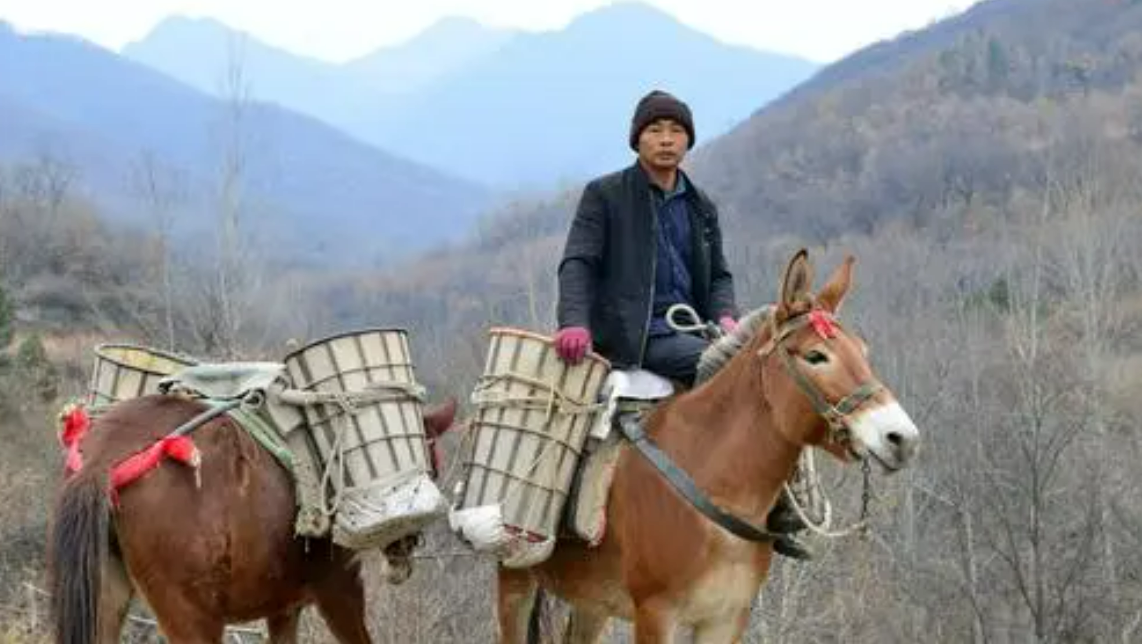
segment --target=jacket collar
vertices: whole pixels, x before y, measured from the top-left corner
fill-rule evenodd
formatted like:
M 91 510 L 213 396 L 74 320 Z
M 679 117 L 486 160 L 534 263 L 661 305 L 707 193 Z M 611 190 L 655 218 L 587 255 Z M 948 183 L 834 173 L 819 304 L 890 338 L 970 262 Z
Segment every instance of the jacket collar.
M 691 178 L 682 168 L 678 168 L 678 179 L 673 194 L 684 191 L 692 198 L 697 199 L 698 195 Z M 656 188 L 643 166 L 636 157 L 630 168 L 636 178 L 640 188 L 648 190 Z
M 693 207 L 691 212 L 704 219 L 712 217 L 711 206 L 707 203 L 707 199 L 702 191 L 698 189 L 691 178 L 683 169 L 679 167 L 679 181 L 685 181 L 685 197 Z M 635 179 L 635 185 L 638 190 L 644 190 L 648 192 L 652 189 L 652 184 L 648 175 L 645 170 L 636 158 L 629 170 Z

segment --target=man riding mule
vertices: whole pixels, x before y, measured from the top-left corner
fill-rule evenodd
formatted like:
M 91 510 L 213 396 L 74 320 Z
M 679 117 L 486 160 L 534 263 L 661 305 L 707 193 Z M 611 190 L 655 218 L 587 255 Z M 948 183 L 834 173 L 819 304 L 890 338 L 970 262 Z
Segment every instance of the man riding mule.
M 752 604 L 769 572 L 776 535 L 762 526 L 806 448 L 819 447 L 840 460 L 877 464 L 887 472 L 896 472 L 912 463 L 919 447 L 919 432 L 890 390 L 878 381 L 867 360 L 866 346 L 836 318 L 851 284 L 853 260 L 848 257 L 818 292 L 812 293 L 812 271 L 806 251 L 799 251 L 784 270 L 776 305 L 753 310 L 701 357 L 701 384 L 658 403 L 638 426 L 623 431 L 634 446 L 623 449 L 615 467 L 606 510 L 606 533 L 596 546 L 575 540 L 562 540 L 546 561 L 527 568 L 499 568 L 497 602 L 500 642 L 519 643 L 538 620 L 544 603 L 535 600 L 541 590 L 551 591 L 571 605 L 571 616 L 565 641 L 582 644 L 598 641 L 611 616 L 632 620 L 637 644 L 671 643 L 678 626 L 692 626 L 698 644 L 728 644 L 742 641 Z
M 675 331 L 667 318 L 672 306 L 685 305 L 706 320 L 716 320 L 724 333 L 735 329 L 737 314 L 733 277 L 725 259 L 716 206 L 679 167 L 696 136 L 690 107 L 667 92 L 652 91 L 640 100 L 632 117 L 629 145 L 637 154 L 637 161 L 627 169 L 592 180 L 583 191 L 559 268 L 558 332 L 555 337 L 555 349 L 563 360 L 575 365 L 593 348 L 619 369 L 645 369 L 689 387 L 694 383 L 699 358 L 710 342 L 696 334 Z M 789 534 L 805 527 L 783 496 L 768 519 L 768 529 L 784 533 L 775 544 L 778 552 L 794 558 L 809 559 L 811 554 Z

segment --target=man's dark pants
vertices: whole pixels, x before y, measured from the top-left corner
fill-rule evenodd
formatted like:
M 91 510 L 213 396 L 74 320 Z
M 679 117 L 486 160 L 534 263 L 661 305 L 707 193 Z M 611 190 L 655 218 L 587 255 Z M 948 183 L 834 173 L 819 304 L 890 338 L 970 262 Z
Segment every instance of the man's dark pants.
M 657 336 L 649 338 L 643 363 L 643 368 L 664 377 L 679 381 L 689 386 L 693 385 L 700 356 L 709 345 L 708 341 L 688 333 L 675 333 L 670 335 Z

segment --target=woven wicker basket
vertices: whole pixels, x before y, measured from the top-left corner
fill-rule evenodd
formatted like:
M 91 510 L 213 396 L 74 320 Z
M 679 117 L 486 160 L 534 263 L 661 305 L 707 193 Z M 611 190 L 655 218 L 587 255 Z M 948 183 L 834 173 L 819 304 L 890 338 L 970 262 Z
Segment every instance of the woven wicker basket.
M 143 346 L 124 343 L 107 343 L 98 345 L 94 350 L 95 358 L 87 399 L 88 405 L 96 408 L 111 405 L 120 401 L 158 392 L 158 384 L 164 378 L 186 367 L 195 365 L 200 362 L 192 357 Z
M 322 488 L 329 488 L 335 513 L 332 536 L 338 544 L 355 549 L 377 548 L 421 530 L 429 523 L 444 516 L 448 504 L 431 479 L 431 470 L 423 419 L 423 394 L 416 380 L 406 332 L 399 329 L 369 329 L 330 336 L 292 352 L 283 360 L 294 387 L 315 398 L 303 407 L 309 449 L 316 454 L 323 472 Z
M 556 356 L 550 337 L 510 328 L 492 328 L 484 374 L 471 397 L 476 410 L 470 422 L 471 448 L 464 456 L 464 477 L 454 499 L 451 521 L 453 529 L 477 550 L 492 552 L 508 567 L 526 567 L 547 559 L 553 548 L 561 517 L 586 437 L 599 410 L 598 396 L 611 365 L 593 353 L 578 365 L 568 366 Z

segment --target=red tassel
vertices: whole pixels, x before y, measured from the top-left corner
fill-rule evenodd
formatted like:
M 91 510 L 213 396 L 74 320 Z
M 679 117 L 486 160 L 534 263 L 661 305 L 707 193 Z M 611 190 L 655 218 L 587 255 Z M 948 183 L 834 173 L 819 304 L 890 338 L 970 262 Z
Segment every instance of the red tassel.
M 189 437 L 183 436 L 177 436 L 168 438 L 163 440 L 165 453 L 170 457 L 182 463 L 196 468 L 200 463 L 200 454 L 196 447 Z
M 815 332 L 823 339 L 827 339 L 836 337 L 837 331 L 837 327 L 831 316 L 825 311 L 818 309 L 810 312 L 809 315 L 810 322 Z
M 83 463 L 82 455 L 79 449 L 79 444 L 90 428 L 91 420 L 83 406 L 77 403 L 73 403 L 66 406 L 60 413 L 60 417 L 62 425 L 59 436 L 60 443 L 67 451 L 65 466 L 67 473 L 74 473 L 82 469 Z
M 111 470 L 111 485 L 113 493 L 137 480 L 158 466 L 165 456 L 194 468 L 197 470 L 201 462 L 201 454 L 188 436 L 169 436 L 161 439 L 147 448 L 123 460 Z

